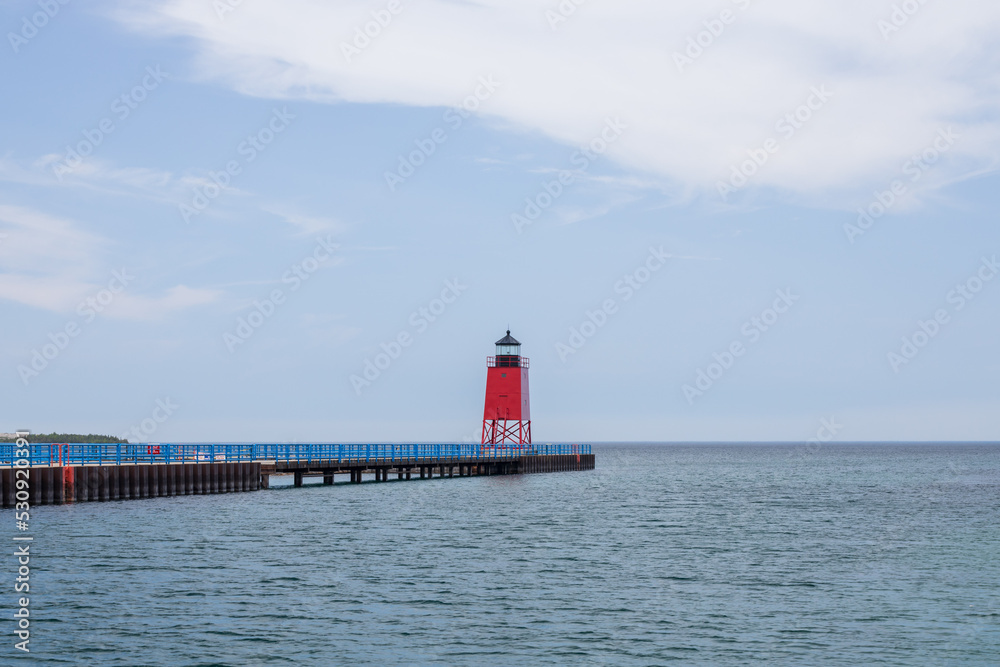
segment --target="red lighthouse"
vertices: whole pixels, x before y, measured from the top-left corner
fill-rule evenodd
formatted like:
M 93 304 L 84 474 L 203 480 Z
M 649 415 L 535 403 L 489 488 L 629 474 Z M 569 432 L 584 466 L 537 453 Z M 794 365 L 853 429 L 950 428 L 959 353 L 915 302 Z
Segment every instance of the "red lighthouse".
M 528 376 L 529 360 L 520 356 L 520 343 L 507 332 L 505 337 L 496 342 L 496 356 L 487 358 L 488 371 L 485 402 L 482 443 L 491 445 L 516 444 L 520 445 L 531 444 L 531 431 Z

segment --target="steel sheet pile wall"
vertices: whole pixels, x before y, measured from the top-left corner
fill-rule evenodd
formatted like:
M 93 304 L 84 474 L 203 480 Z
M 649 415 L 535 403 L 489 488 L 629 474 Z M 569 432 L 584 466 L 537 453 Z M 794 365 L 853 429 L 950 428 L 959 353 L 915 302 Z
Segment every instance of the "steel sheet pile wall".
M 28 490 L 31 506 L 77 502 L 137 499 L 173 496 L 255 491 L 261 488 L 260 463 L 193 463 L 189 464 L 32 467 L 28 470 Z M 17 475 L 19 469 L 0 469 L 0 497 L 3 507 L 13 507 L 18 500 Z
M 525 456 L 520 459 L 520 467 L 519 472 L 523 474 L 591 470 L 595 469 L 595 458 L 593 454 L 579 454 L 577 455 L 553 455 Z

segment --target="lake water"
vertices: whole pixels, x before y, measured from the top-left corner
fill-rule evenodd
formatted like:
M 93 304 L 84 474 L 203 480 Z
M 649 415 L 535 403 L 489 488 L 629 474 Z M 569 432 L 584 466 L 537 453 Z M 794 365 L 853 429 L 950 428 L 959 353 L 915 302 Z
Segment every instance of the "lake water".
M 11 622 L 0 664 L 175 665 L 321 665 L 342 664 L 557 665 L 750 664 L 829 665 L 1000 664 L 1000 445 L 836 445 L 812 451 L 793 445 L 596 446 L 597 470 L 585 472 L 270 489 L 255 493 L 170 498 L 35 508 L 32 517 L 32 654 L 16 657 Z M 6 570 L 12 582 L 16 565 L 8 556 Z M 272 478 L 273 485 L 290 484 L 290 478 Z

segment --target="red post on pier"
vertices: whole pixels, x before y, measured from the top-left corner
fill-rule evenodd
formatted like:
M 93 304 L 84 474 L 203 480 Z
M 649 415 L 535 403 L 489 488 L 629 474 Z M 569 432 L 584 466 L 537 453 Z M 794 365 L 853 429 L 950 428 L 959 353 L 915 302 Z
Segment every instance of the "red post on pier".
M 496 342 L 496 356 L 487 358 L 488 369 L 482 439 L 483 445 L 531 444 L 531 430 L 528 373 L 530 361 L 520 355 L 520 343 L 510 335 L 509 329 L 505 337 Z
M 63 492 L 64 502 L 69 503 L 73 503 L 76 497 L 75 480 L 75 469 L 71 466 L 67 465 L 61 468 L 62 472 Z

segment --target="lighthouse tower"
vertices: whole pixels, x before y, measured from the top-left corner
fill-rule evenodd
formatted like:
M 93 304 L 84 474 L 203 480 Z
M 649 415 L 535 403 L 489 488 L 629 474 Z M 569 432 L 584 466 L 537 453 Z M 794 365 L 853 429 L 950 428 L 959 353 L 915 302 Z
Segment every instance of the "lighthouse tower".
M 529 360 L 520 355 L 520 343 L 507 332 L 505 337 L 496 342 L 496 356 L 486 358 L 488 368 L 483 427 L 482 443 L 492 445 L 515 444 L 520 445 L 531 444 L 531 431 L 528 376 Z

